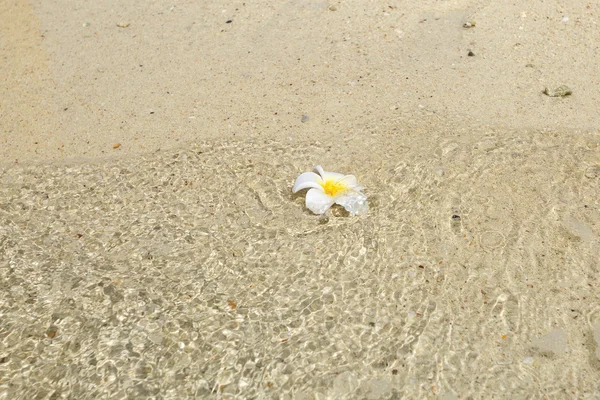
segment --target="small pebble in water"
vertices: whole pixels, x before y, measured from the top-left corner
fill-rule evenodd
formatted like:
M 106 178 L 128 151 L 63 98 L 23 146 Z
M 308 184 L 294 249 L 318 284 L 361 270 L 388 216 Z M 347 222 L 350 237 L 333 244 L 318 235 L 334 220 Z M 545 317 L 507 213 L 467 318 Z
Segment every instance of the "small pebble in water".
M 471 51 L 469 51 L 468 54 L 469 57 L 472 57 L 476 55 Z
M 130 23 L 128 22 L 119 22 L 118 24 L 117 22 L 117 27 L 122 28 L 126 28 L 130 26 Z
M 557 355 L 564 354 L 567 350 L 568 344 L 568 340 L 567 335 L 565 330 L 560 328 L 556 328 L 547 334 L 541 337 L 533 340 L 532 346 L 536 348 L 542 353 L 553 355 Z
M 585 176 L 590 179 L 596 178 L 600 177 L 600 165 L 596 166 L 592 166 L 587 168 L 585 172 Z
M 306 122 L 310 119 L 309 118 L 307 115 L 302 115 L 301 120 L 301 122 L 305 123 Z

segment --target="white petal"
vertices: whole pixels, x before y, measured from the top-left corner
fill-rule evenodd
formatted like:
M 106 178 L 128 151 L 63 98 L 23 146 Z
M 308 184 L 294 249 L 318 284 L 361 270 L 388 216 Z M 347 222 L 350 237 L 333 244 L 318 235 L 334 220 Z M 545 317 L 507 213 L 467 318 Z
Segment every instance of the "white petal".
M 307 192 L 306 199 L 306 207 L 314 213 L 317 214 L 322 214 L 330 208 L 334 203 L 334 199 L 323 192 L 317 189 L 311 189 Z
M 338 181 L 344 178 L 345 175 L 340 173 L 324 171 L 324 180 L 332 180 L 337 182 Z
M 352 215 L 365 214 L 368 210 L 367 196 L 357 191 L 349 191 L 344 194 L 339 196 L 335 198 L 335 203 L 336 203 L 342 206 Z
M 331 172 L 324 171 L 322 167 L 318 164 L 315 168 L 315 169 L 319 174 L 323 180 L 324 181 L 330 180 L 337 181 L 343 178 L 344 176 L 345 175 L 339 173 Z
M 323 169 L 320 165 L 317 165 L 315 168 L 315 169 L 321 177 L 322 178 L 324 179 L 324 173 L 325 173 Z
M 348 187 L 355 190 L 362 190 L 363 188 L 362 186 L 358 185 L 356 177 L 353 175 L 345 175 L 338 181 L 344 184 Z
M 321 181 L 322 183 L 321 177 L 313 172 L 305 172 L 300 175 L 296 180 L 292 189 L 293 193 L 295 193 L 300 190 L 308 188 L 314 188 L 322 190 Z

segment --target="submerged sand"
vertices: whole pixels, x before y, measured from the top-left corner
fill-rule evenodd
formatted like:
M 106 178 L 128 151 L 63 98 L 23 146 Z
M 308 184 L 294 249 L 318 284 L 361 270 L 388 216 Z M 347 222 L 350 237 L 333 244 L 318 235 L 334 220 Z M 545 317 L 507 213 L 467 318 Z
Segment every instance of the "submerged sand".
M 252 398 L 268 396 L 377 398 L 439 396 L 520 398 L 590 396 L 597 394 L 600 342 L 598 200 L 600 168 L 596 165 L 597 135 L 493 132 L 477 137 L 457 135 L 404 136 L 401 148 L 395 136 L 364 132 L 342 144 L 294 144 L 269 141 L 239 141 L 161 152 L 129 160 L 65 166 L 19 166 L 6 169 L 0 174 L 0 266 L 2 273 L 2 379 L 6 398 L 101 398 L 184 398 L 214 396 Z M 335 210 L 325 218 L 310 215 L 290 189 L 295 175 L 318 160 L 338 171 L 357 171 L 371 198 L 369 215 L 350 218 Z
M 598 274 L 600 255 L 600 139 L 596 109 L 598 55 L 593 54 L 596 6 L 578 2 L 523 5 L 487 1 L 424 2 L 415 9 L 406 2 L 374 5 L 297 1 L 262 4 L 119 4 L 104 0 L 88 8 L 46 3 L 1 2 L 0 44 L 13 57 L 0 66 L 6 77 L 1 89 L 0 266 L 0 399 L 191 398 L 595 398 L 600 396 L 600 300 Z M 334 208 L 324 218 L 308 213 L 302 196 L 290 194 L 294 178 L 318 164 L 329 170 L 355 174 L 369 195 L 370 213 L 353 218 Z M 573 86 L 569 98 L 550 98 L 541 93 L 544 87 Z M 467 21 L 477 22 L 474 28 L 461 27 Z

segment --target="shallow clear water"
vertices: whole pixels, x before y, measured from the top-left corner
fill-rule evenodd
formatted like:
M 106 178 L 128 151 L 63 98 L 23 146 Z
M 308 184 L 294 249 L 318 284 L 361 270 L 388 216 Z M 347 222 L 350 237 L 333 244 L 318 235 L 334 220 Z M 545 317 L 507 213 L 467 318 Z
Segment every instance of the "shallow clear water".
M 593 398 L 600 395 L 600 302 L 598 274 L 600 219 L 600 135 L 577 133 L 489 131 L 467 135 L 460 131 L 416 132 L 397 137 L 373 132 L 328 144 L 254 140 L 206 144 L 127 159 L 67 165 L 15 165 L 0 171 L 0 399 L 74 398 L 344 398 L 490 398 Z M 312 216 L 303 206 L 303 197 L 290 194 L 294 178 L 318 164 L 331 171 L 355 174 L 369 195 L 370 211 L 366 216 L 350 217 L 335 209 L 325 217 Z

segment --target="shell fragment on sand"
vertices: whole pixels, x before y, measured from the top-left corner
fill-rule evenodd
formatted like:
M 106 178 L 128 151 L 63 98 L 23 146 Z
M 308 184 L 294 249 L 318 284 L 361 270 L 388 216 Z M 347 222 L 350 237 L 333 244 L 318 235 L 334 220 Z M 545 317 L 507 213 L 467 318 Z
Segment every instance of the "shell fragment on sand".
M 564 85 L 562 85 L 556 88 L 557 89 L 552 90 L 547 87 L 544 88 L 543 93 L 546 95 L 550 97 L 564 97 L 572 95 L 572 90 L 568 87 Z

